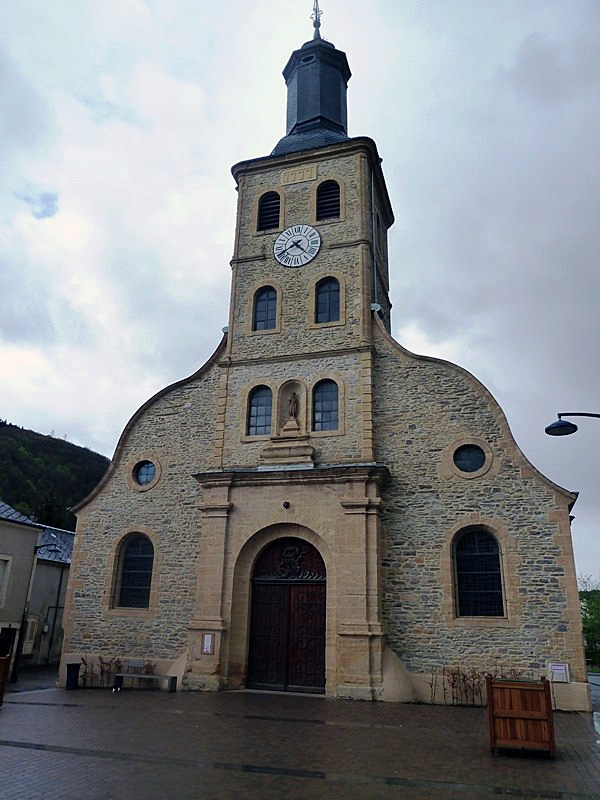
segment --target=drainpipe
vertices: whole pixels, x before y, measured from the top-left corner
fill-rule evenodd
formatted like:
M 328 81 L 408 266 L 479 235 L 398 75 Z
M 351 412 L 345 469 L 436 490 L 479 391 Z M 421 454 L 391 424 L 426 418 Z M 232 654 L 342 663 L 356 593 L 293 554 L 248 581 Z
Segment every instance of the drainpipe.
M 374 170 L 372 167 L 371 172 L 371 220 L 372 234 L 371 239 L 372 261 L 372 269 L 373 289 L 372 296 L 374 304 L 378 304 L 377 283 L 376 245 L 375 202 L 374 175 Z

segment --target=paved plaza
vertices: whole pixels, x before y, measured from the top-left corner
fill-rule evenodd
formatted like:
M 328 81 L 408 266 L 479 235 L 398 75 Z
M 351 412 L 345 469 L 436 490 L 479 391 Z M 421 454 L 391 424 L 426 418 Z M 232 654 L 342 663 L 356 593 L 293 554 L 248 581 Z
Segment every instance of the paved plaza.
M 583 800 L 600 797 L 600 737 L 589 714 L 556 712 L 555 719 L 558 758 L 554 761 L 539 757 L 491 756 L 488 745 L 486 709 L 339 701 L 322 697 L 281 695 L 257 692 L 170 694 L 164 691 L 61 690 L 25 687 L 26 691 L 8 692 L 0 712 L 0 796 L 5 800 L 175 800 L 213 799 L 301 800 L 317 798 L 431 800 L 496 797 Z

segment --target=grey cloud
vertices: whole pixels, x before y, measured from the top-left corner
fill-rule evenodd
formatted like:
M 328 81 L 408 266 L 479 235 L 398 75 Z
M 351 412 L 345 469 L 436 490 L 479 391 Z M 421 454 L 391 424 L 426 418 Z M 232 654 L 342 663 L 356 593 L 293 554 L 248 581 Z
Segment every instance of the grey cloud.
M 12 150 L 32 148 L 44 140 L 52 125 L 52 116 L 49 106 L 34 87 L 5 53 L 0 50 L 0 149 L 4 156 Z
M 35 343 L 53 343 L 57 337 L 47 303 L 49 289 L 39 277 L 34 277 L 25 263 L 13 254 L 12 259 L 0 261 L 0 333 L 5 341 Z
M 12 249 L 0 261 L 0 338 L 7 342 L 33 344 L 37 344 L 43 347 L 60 343 L 77 341 L 79 347 L 89 346 L 94 333 L 92 329 L 93 321 L 83 317 L 69 305 L 69 299 L 61 291 L 60 284 L 54 285 L 51 275 L 39 270 L 32 264 L 26 261 Z
M 541 103 L 550 103 L 561 102 L 568 98 L 570 91 L 569 71 L 565 56 L 564 45 L 550 40 L 538 33 L 527 35 L 517 51 L 515 64 L 508 72 L 508 77 L 516 90 Z
M 565 32 L 564 38 L 560 41 L 551 39 L 538 32 L 527 35 L 516 50 L 514 63 L 509 69 L 501 73 L 516 93 L 543 106 L 559 105 L 572 100 L 591 88 L 597 89 L 600 82 L 600 50 L 598 46 L 598 30 L 593 26 Z
M 100 123 L 110 120 L 117 120 L 131 124 L 142 126 L 143 121 L 138 118 L 132 110 L 110 102 L 98 93 L 93 95 L 78 95 L 77 98 L 89 111 L 92 118 L 95 122 Z
M 223 283 L 210 288 L 192 281 L 189 291 L 183 299 L 173 284 L 167 267 L 151 253 L 115 242 L 113 254 L 107 265 L 108 272 L 119 286 L 118 301 L 121 307 L 119 317 L 128 319 L 128 324 L 115 333 L 121 350 L 133 350 L 137 362 L 143 365 L 147 374 L 155 374 L 160 384 L 178 380 L 199 368 L 221 339 L 223 326 L 228 325 L 228 293 L 229 271 L 223 267 Z
M 37 219 L 41 219 L 54 216 L 58 211 L 58 194 L 50 192 L 40 192 L 38 193 L 16 194 L 17 197 L 22 200 L 31 207 L 33 216 Z

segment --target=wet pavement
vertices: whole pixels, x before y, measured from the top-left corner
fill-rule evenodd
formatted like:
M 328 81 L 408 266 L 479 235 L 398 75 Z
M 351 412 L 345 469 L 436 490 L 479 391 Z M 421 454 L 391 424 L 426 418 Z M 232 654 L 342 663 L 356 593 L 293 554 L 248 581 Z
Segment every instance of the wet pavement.
M 596 734 L 591 714 L 555 712 L 557 759 L 490 755 L 486 709 L 341 701 L 320 697 L 272 694 L 262 692 L 198 693 L 134 690 L 114 694 L 108 690 L 66 690 L 23 686 L 21 679 L 0 710 L 0 762 L 3 766 L 0 793 L 3 800 L 108 800 L 222 800 L 305 800 L 339 798 L 346 800 L 446 800 L 466 800 L 489 797 L 574 800 L 600 799 L 600 735 Z
M 37 666 L 33 667 L 25 667 L 20 669 L 17 683 L 9 682 L 6 687 L 6 692 L 11 693 L 45 689 L 55 688 L 58 676 L 58 666 Z

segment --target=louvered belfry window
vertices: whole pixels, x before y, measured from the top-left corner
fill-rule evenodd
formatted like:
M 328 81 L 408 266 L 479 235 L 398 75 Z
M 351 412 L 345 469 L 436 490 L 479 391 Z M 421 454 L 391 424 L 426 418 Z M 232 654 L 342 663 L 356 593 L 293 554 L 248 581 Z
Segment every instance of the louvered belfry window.
M 321 184 L 317 190 L 317 220 L 321 220 L 333 218 L 338 218 L 340 215 L 340 186 L 336 181 L 328 180 Z
M 499 545 L 494 536 L 482 529 L 473 529 L 462 534 L 456 542 L 454 550 L 457 610 L 457 616 L 504 616 L 504 608 Z
M 259 201 L 258 222 L 258 230 L 262 231 L 279 228 L 280 223 L 280 197 L 277 192 L 271 191 L 261 196 Z

